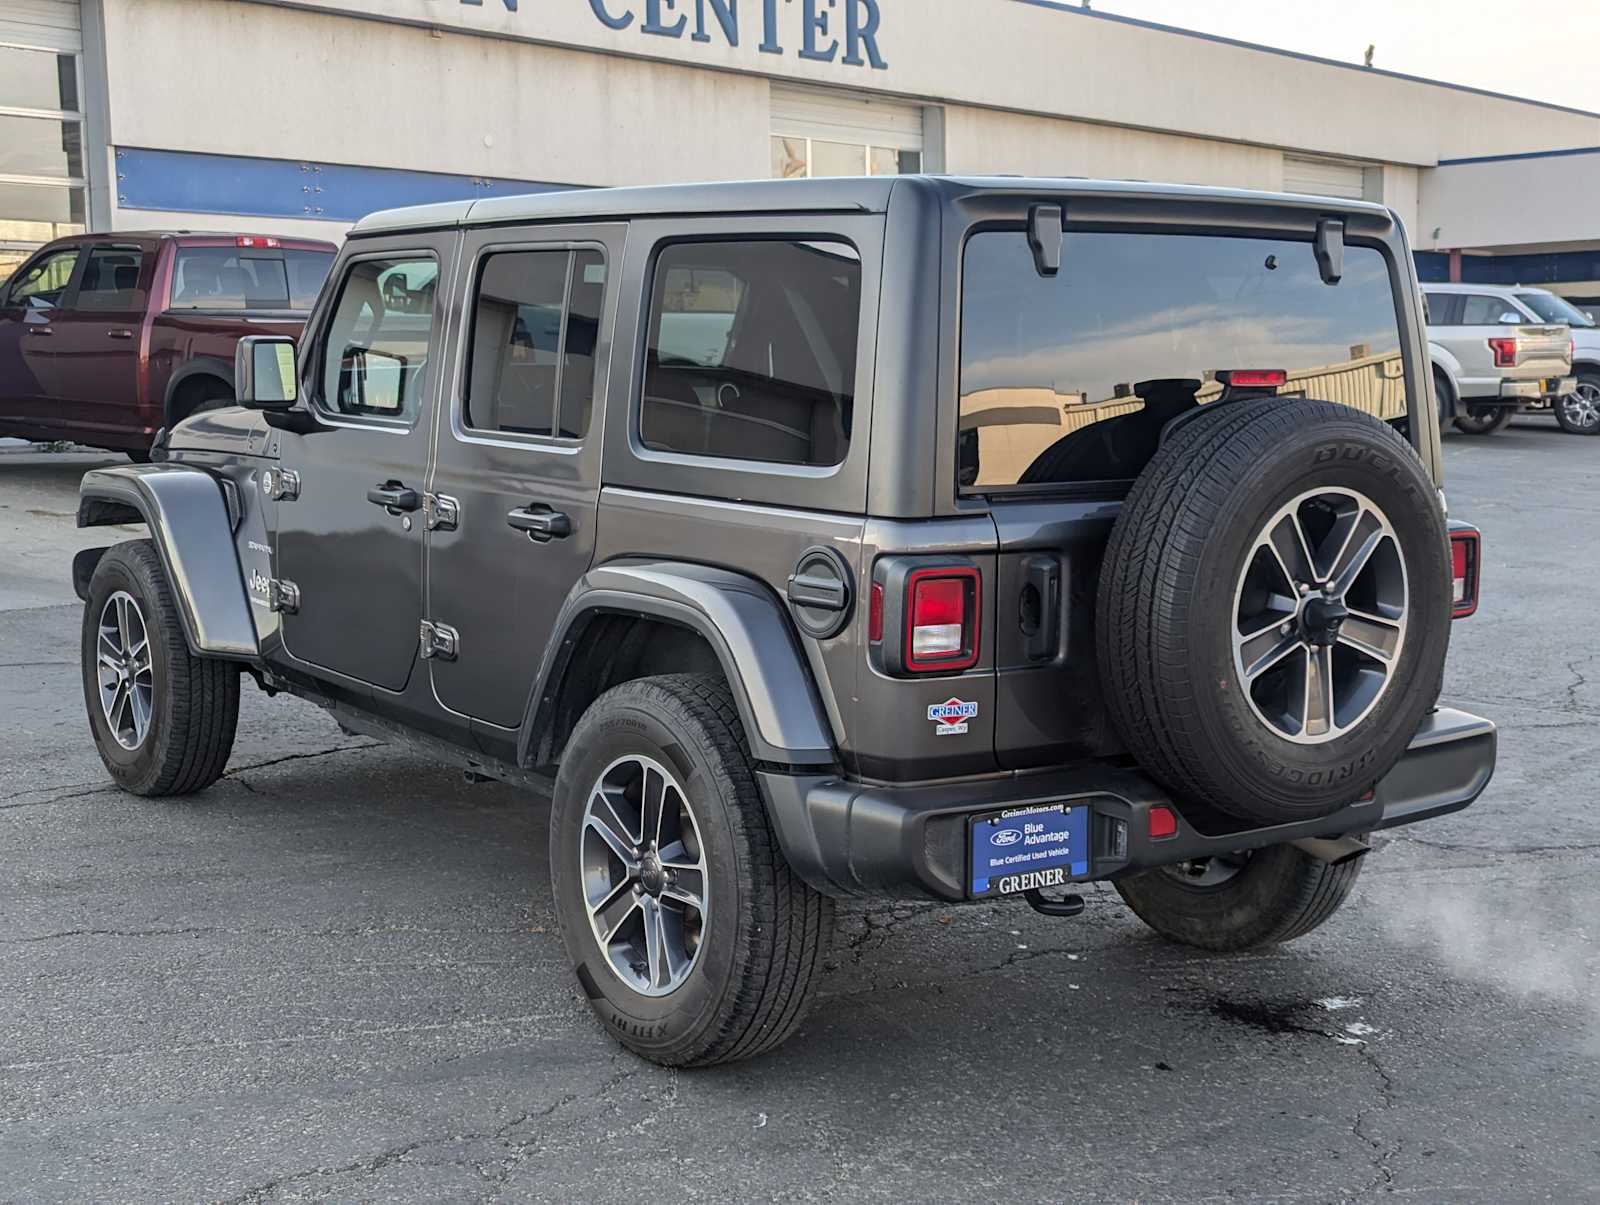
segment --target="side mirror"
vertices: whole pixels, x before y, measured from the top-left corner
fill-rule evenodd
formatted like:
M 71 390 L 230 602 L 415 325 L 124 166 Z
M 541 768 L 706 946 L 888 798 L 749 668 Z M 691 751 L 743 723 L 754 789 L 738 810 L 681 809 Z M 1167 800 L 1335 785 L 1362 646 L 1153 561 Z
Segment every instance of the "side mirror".
M 266 411 L 284 411 L 292 408 L 298 401 L 296 355 L 294 339 L 278 336 L 247 336 L 240 339 L 236 347 L 235 376 L 237 402 L 244 407 Z

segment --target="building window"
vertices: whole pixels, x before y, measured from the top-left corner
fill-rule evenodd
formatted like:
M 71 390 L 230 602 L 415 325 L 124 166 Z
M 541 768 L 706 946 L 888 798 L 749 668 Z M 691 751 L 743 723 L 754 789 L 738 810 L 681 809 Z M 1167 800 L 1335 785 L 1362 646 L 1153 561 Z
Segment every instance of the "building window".
M 924 107 L 894 100 L 842 92 L 775 84 L 771 96 L 771 173 L 774 178 L 810 178 L 852 176 L 884 176 L 921 172 L 924 165 Z
M 0 43 L 0 282 L 40 245 L 60 236 L 84 232 L 86 225 L 86 183 L 79 57 L 73 54 Z
M 919 173 L 922 169 L 922 151 L 869 145 L 847 144 L 827 140 L 773 135 L 772 140 L 772 177 L 777 178 L 809 178 L 870 175 L 875 176 Z

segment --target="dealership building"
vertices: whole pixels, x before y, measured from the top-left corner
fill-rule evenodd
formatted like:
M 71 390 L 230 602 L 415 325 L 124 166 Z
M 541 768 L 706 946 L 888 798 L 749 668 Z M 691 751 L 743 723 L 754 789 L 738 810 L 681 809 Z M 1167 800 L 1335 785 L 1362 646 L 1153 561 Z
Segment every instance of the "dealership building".
M 184 228 L 339 236 L 362 214 L 396 205 L 572 187 L 760 177 L 932 171 L 1147 179 L 1366 198 L 1388 204 L 1403 217 L 1425 277 L 1551 284 L 1574 297 L 1600 296 L 1600 221 L 1588 201 L 1600 183 L 1600 115 L 1159 26 L 1047 0 L 0 0 L 0 277 L 40 242 L 76 230 Z

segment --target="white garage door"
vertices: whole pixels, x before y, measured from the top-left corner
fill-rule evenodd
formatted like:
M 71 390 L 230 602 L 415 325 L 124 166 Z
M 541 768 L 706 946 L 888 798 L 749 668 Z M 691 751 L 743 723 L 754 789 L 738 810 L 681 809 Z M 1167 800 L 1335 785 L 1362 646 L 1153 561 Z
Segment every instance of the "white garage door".
M 921 171 L 925 137 L 923 106 L 873 97 L 774 84 L 771 91 L 771 123 L 774 177 L 900 174 Z
M 0 44 L 18 45 L 72 53 L 81 52 L 82 46 L 79 0 L 0 0 Z
M 1360 200 L 1365 196 L 1363 165 L 1329 160 L 1284 156 L 1284 191 Z

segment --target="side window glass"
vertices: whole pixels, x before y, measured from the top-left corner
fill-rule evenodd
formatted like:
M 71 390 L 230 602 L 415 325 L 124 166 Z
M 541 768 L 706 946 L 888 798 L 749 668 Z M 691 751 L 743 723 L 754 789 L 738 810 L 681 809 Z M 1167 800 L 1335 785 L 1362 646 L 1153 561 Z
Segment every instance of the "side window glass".
M 1503 314 L 1514 311 L 1515 307 L 1496 297 L 1481 295 L 1466 296 L 1461 323 L 1468 326 L 1501 325 Z
M 127 312 L 142 309 L 143 297 L 138 289 L 143 255 L 138 247 L 96 246 L 90 249 L 74 305 L 75 309 L 85 311 L 110 311 Z
M 800 465 L 831 466 L 843 462 L 851 433 L 863 270 L 859 255 L 844 242 L 772 241 L 679 243 L 664 249 L 656 262 L 639 437 L 652 450 Z
M 431 257 L 361 259 L 349 267 L 327 330 L 321 366 L 320 405 L 334 415 L 378 418 L 409 423 L 420 413 L 431 338 L 438 265 Z
M 9 305 L 38 309 L 49 309 L 58 306 L 71 277 L 79 255 L 78 248 L 70 248 L 50 254 L 13 278 L 6 300 Z
M 587 432 L 595 388 L 597 344 L 606 265 L 599 250 L 499 252 L 485 258 L 474 305 L 472 346 L 463 415 L 466 426 L 477 430 L 561 438 L 582 438 Z

